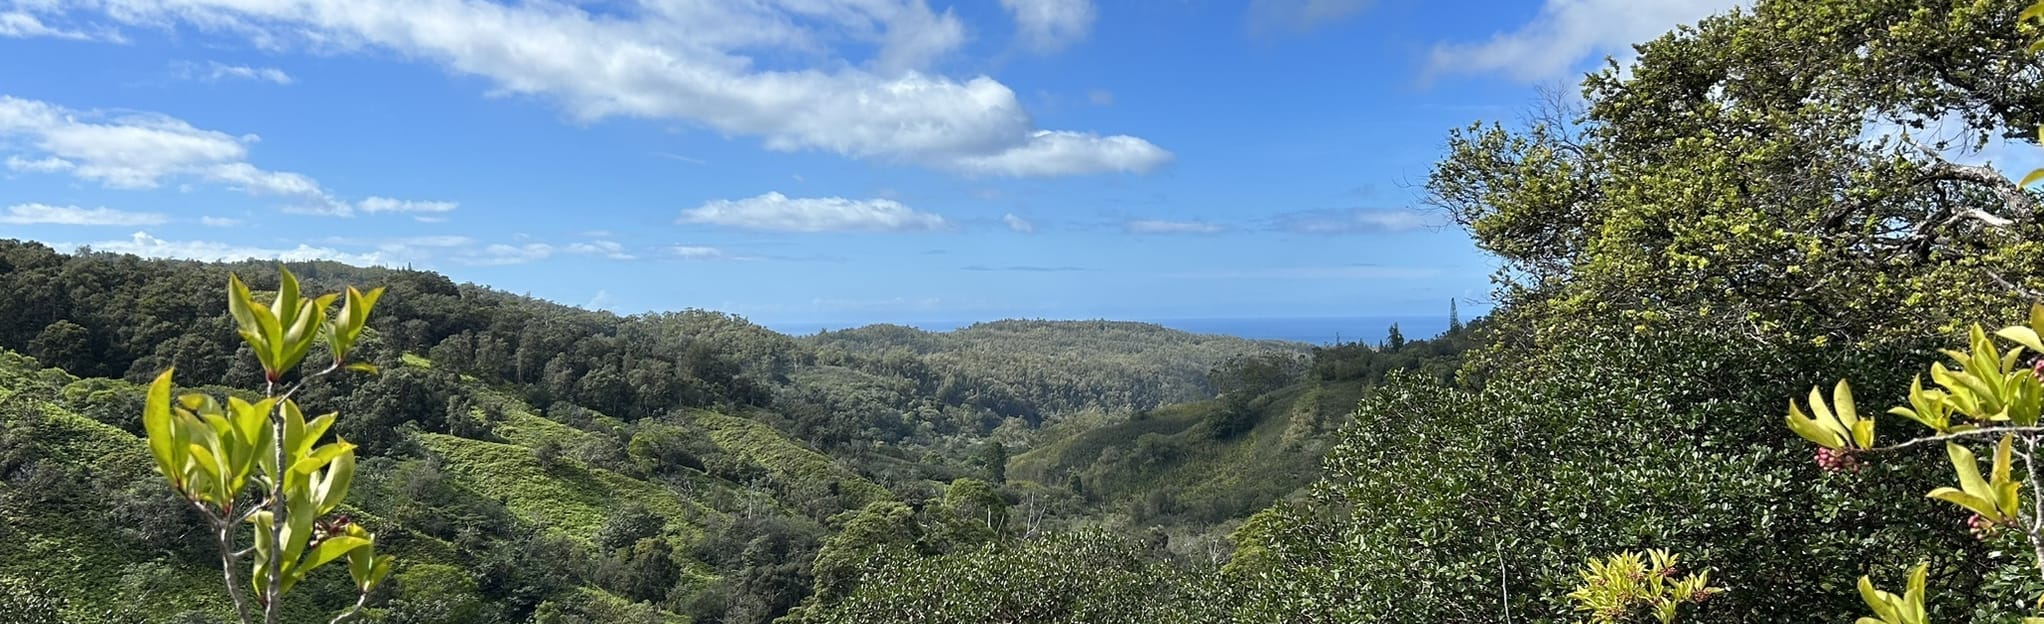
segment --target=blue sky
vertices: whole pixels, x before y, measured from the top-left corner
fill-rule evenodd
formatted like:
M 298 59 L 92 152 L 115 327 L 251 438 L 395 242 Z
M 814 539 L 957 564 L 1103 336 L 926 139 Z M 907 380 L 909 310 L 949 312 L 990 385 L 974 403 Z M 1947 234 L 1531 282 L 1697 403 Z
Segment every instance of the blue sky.
M 465 0 L 0 0 L 0 221 L 0 235 L 160 257 L 328 259 L 423 267 L 514 292 L 627 313 L 700 306 L 772 323 L 1059 318 L 1168 318 L 1438 314 L 1451 297 L 1480 303 L 1493 263 L 1420 203 L 1420 188 L 1448 130 L 1479 120 L 1515 120 L 1541 86 L 1565 84 L 1630 43 L 1737 4 L 1726 0 L 1545 0 L 1541 2 L 1290 0 L 1227 2 L 1048 0 L 608 0 L 508 2 Z

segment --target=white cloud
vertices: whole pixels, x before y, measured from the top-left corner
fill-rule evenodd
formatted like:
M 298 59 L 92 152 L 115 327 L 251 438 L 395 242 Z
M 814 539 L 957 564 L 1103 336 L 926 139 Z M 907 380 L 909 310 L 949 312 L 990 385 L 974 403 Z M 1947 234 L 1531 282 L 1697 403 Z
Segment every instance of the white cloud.
M 10 156 L 5 159 L 6 166 L 11 170 L 40 173 L 52 173 L 68 170 L 76 166 L 69 161 L 54 157 L 38 159 L 27 159 L 17 156 Z
M 1115 96 L 1113 92 L 1105 89 L 1093 89 L 1088 92 L 1088 99 L 1091 104 L 1098 106 L 1110 106 L 1114 104 L 1115 100 Z
M 583 308 L 593 310 L 606 310 L 614 301 L 613 297 L 604 289 L 599 289 L 591 299 L 582 305 Z
M 1028 176 L 1147 171 L 1170 160 L 1170 153 L 1138 137 L 1069 131 L 1047 134 L 1037 128 L 1011 89 L 986 75 L 959 80 L 927 73 L 922 67 L 964 43 L 964 26 L 951 12 L 933 13 L 924 0 L 801 1 L 728 3 L 647 0 L 598 15 L 566 2 L 497 3 L 474 0 L 100 0 L 79 4 L 37 3 L 38 11 L 68 15 L 91 13 L 115 23 L 158 28 L 189 27 L 211 33 L 243 37 L 269 47 L 302 47 L 321 52 L 389 52 L 495 82 L 493 93 L 540 96 L 556 101 L 581 120 L 621 117 L 685 121 L 722 134 L 758 137 L 770 150 L 813 150 L 978 174 Z M 1068 12 L 1048 11 L 1044 32 L 1072 33 Z M 866 62 L 834 56 L 832 50 L 847 40 L 846 50 L 875 50 Z M 789 59 L 814 60 L 817 68 L 789 69 L 774 66 Z
M 444 213 L 453 211 L 458 207 L 458 203 L 445 201 L 425 201 L 403 200 L 372 196 L 357 203 L 356 208 L 366 213 Z
M 74 30 L 62 29 L 50 26 L 34 15 L 20 10 L 0 11 L 0 37 L 19 38 L 42 37 L 77 40 L 97 40 L 120 41 L 119 36 L 112 34 L 97 34 Z
M 1002 222 L 1009 228 L 1014 231 L 1024 233 L 1035 233 L 1035 225 L 1031 221 L 1010 213 L 1003 216 Z
M 75 206 L 55 206 L 38 203 L 11 205 L 0 216 L 0 223 L 15 224 L 43 224 L 97 226 L 130 226 L 157 225 L 169 221 L 165 215 L 158 213 L 125 212 L 106 208 L 82 208 Z
M 541 243 L 529 243 L 524 245 L 491 244 L 478 250 L 472 250 L 453 258 L 454 262 L 474 266 L 501 266 L 527 263 L 550 258 L 554 252 L 554 247 Z
M 1041 53 L 1054 52 L 1087 35 L 1097 14 L 1091 0 L 1000 0 L 1001 5 L 1011 13 L 1017 25 L 1019 35 L 1028 46 Z
M 1346 19 L 1360 13 L 1374 4 L 1374 0 L 1252 0 L 1247 10 L 1247 25 L 1250 33 L 1260 35 L 1270 35 L 1284 32 L 1303 33 L 1328 24 Z
M 249 162 L 249 146 L 260 139 L 253 135 L 234 136 L 220 131 L 198 128 L 170 116 L 147 113 L 117 115 L 69 109 L 45 102 L 0 95 L 0 151 L 16 151 L 4 160 L 11 170 L 40 173 L 64 173 L 115 189 L 155 189 L 168 181 L 196 181 L 220 186 L 253 195 L 284 198 L 287 211 L 345 216 L 353 213 L 354 206 L 335 197 L 313 178 L 300 173 L 262 169 Z M 436 208 L 444 202 L 404 202 L 374 197 L 369 202 L 393 202 L 400 205 Z
M 703 261 L 712 260 L 752 261 L 763 259 L 761 257 L 735 254 L 718 247 L 694 245 L 673 245 L 666 250 L 669 255 L 679 259 L 688 260 L 699 260 Z
M 1218 224 L 1194 221 L 1177 221 L 1145 219 L 1128 221 L 1125 225 L 1126 231 L 1137 234 L 1209 234 L 1223 232 L 1228 228 Z
M 199 219 L 201 224 L 208 227 L 232 227 L 240 225 L 242 223 L 241 219 L 207 216 L 203 216 Z
M 890 199 L 853 200 L 840 197 L 790 198 L 776 191 L 741 200 L 713 200 L 699 207 L 683 211 L 679 221 L 685 223 L 717 225 L 757 230 L 796 232 L 858 231 L 909 231 L 946 229 L 951 225 L 941 216 L 916 211 L 901 203 Z
M 565 252 L 586 255 L 597 255 L 616 260 L 630 260 L 636 257 L 625 251 L 623 245 L 614 241 L 606 240 L 573 243 L 565 247 Z
M 212 241 L 170 241 L 158 238 L 143 231 L 137 231 L 129 239 L 98 242 L 90 245 L 94 250 L 130 254 L 147 257 L 215 261 L 234 261 L 254 259 L 289 261 L 329 260 L 357 265 L 389 265 L 388 259 L 379 254 L 355 254 L 324 247 L 314 247 L 302 244 L 290 249 L 279 249 L 242 246 Z
M 187 79 L 214 82 L 225 80 L 252 80 L 284 85 L 292 84 L 294 80 L 289 74 L 278 68 L 227 64 L 216 61 L 209 61 L 206 66 L 202 67 L 189 63 L 180 63 L 175 66 L 178 76 Z
M 1630 45 L 1650 39 L 1674 28 L 1735 7 L 1750 4 L 1745 0 L 1546 0 L 1535 19 L 1514 31 L 1495 34 L 1490 40 L 1479 43 L 1441 43 L 1432 50 L 1428 73 L 1499 73 L 1521 82 L 1540 82 L 1564 77 L 1581 68 L 1584 61 L 1611 55 L 1630 56 Z
M 1314 234 L 1344 234 L 1405 231 L 1444 225 L 1425 212 L 1411 210 L 1349 210 L 1345 211 L 1308 211 L 1279 215 L 1272 220 L 1276 229 L 1297 233 Z
M 1111 171 L 1142 173 L 1151 171 L 1173 160 L 1172 154 L 1144 140 L 1127 136 L 1101 137 L 1093 134 L 1058 131 L 1036 131 L 1027 144 L 1011 148 L 992 155 L 961 157 L 948 164 L 947 168 L 970 174 L 1015 176 L 1058 176 Z

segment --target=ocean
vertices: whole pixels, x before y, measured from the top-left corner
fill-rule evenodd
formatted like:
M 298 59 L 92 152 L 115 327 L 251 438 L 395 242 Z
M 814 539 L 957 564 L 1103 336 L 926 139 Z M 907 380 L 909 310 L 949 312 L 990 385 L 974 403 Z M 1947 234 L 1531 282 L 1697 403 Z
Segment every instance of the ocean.
M 1384 340 L 1391 325 L 1398 325 L 1402 334 L 1409 339 L 1429 338 L 1444 332 L 1450 324 L 1445 314 L 1429 316 L 1288 317 L 1261 318 L 1117 319 L 1157 324 L 1191 333 L 1225 335 L 1258 340 L 1278 340 L 1325 345 L 1338 341 L 1379 343 Z M 838 330 L 861 326 L 849 323 L 764 323 L 769 329 L 792 335 L 810 335 L 826 330 Z M 934 332 L 952 331 L 979 321 L 910 321 L 895 323 Z

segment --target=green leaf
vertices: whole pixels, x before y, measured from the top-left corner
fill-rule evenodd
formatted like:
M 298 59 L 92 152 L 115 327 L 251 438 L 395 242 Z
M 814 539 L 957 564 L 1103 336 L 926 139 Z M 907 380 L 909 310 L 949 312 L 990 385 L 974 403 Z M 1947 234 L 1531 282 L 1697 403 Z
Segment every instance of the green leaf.
M 2029 349 L 2033 354 L 2044 354 L 2044 340 L 2040 340 L 2039 332 L 2029 327 L 2017 326 L 2012 326 L 1997 331 L 1996 335 Z
M 170 398 L 173 370 L 166 370 L 155 379 L 149 387 L 146 394 L 143 423 L 148 439 L 148 445 L 157 463 L 160 473 L 172 481 L 175 488 L 182 489 L 179 466 L 183 463 L 182 447 L 185 442 L 172 421 Z
M 372 374 L 376 374 L 380 372 L 379 368 L 372 364 L 356 362 L 346 365 L 347 370 Z

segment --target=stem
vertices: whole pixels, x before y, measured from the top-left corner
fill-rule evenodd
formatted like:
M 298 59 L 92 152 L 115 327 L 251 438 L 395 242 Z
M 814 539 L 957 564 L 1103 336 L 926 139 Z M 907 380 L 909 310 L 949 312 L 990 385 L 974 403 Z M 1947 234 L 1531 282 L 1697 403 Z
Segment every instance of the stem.
M 282 412 L 282 401 L 278 401 L 271 414 L 273 437 L 274 463 L 270 476 L 271 488 L 269 503 L 272 519 L 269 528 L 269 536 L 272 547 L 266 566 L 267 579 L 264 589 L 265 624 L 277 624 L 281 614 L 280 600 L 281 572 L 285 548 L 282 533 L 286 520 L 286 514 L 283 487 L 285 464 L 285 433 Z M 266 383 L 266 394 L 275 397 L 275 382 Z
M 194 501 L 193 504 L 205 515 L 215 528 L 216 545 L 220 553 L 224 580 L 240 621 L 244 624 L 252 624 L 251 616 L 245 600 L 237 571 L 243 554 L 233 549 L 233 529 L 238 523 L 228 521 L 215 515 L 201 503 Z
M 2044 579 L 2044 497 L 2037 496 L 2034 492 L 2031 497 L 2033 506 L 2031 522 L 2024 528 L 2027 536 L 2033 547 L 2033 553 L 2040 577 Z M 2037 464 L 2032 458 L 2036 451 L 2036 437 L 2025 434 L 2022 439 L 2029 454 L 2024 457 L 2024 462 L 2031 484 L 2037 484 L 2039 474 Z
M 328 624 L 340 624 L 353 618 L 357 617 L 365 606 L 370 594 L 366 591 L 359 594 L 358 599 L 354 605 L 347 610 L 335 616 Z
M 2000 427 L 1980 428 L 1914 439 L 1893 445 L 1860 450 L 1855 452 L 1864 453 L 1880 453 L 1897 451 L 1923 444 L 1975 437 L 1981 437 L 2005 434 L 2015 434 L 2026 438 L 2044 433 L 2044 426 L 2013 426 L 2009 427 Z

